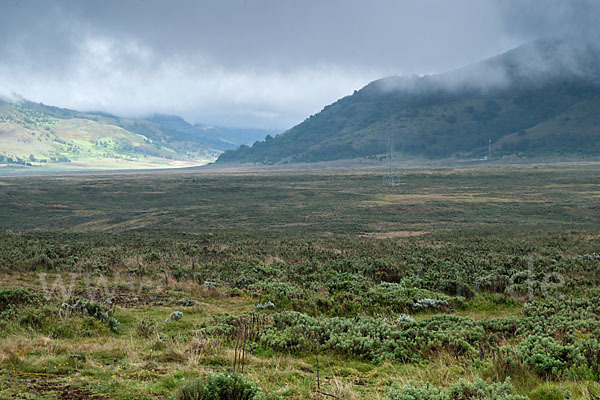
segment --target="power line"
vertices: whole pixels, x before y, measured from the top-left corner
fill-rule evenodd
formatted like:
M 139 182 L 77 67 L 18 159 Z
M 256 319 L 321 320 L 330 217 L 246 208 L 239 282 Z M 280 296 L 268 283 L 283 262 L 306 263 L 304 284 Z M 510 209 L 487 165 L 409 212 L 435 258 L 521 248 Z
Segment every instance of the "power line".
M 383 185 L 393 185 L 399 183 L 399 179 L 393 172 L 393 149 L 392 134 L 390 130 L 388 136 L 389 143 L 388 148 L 389 170 L 387 174 L 383 178 Z

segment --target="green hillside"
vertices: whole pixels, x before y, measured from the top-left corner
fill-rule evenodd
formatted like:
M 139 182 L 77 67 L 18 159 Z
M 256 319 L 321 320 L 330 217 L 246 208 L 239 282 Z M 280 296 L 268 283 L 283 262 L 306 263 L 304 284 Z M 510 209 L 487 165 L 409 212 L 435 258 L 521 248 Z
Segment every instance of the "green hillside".
M 101 169 L 158 168 L 192 166 L 202 165 L 215 160 L 222 150 L 235 148 L 243 143 L 250 143 L 266 136 L 269 131 L 254 129 L 215 128 L 204 125 L 192 125 L 176 116 L 152 116 L 149 120 L 123 118 L 101 113 L 84 113 L 27 101 L 11 102 L 0 100 L 0 167 L 43 167 L 47 169 Z
M 200 144 L 182 140 L 173 132 L 157 124 L 142 120 L 118 118 L 110 115 L 84 113 L 30 102 L 12 103 L 0 100 L 0 166 L 41 166 L 54 169 L 106 169 L 171 167 L 201 165 L 213 160 L 218 152 Z
M 218 162 L 254 163 L 311 162 L 364 157 L 377 157 L 387 152 L 391 135 L 395 151 L 411 156 L 434 158 L 478 158 L 487 154 L 488 141 L 492 140 L 494 157 L 513 155 L 524 157 L 559 155 L 587 157 L 600 155 L 600 92 L 598 68 L 599 54 L 591 49 L 575 48 L 563 42 L 535 42 L 475 65 L 441 75 L 408 78 L 390 77 L 373 82 L 351 95 L 341 99 L 279 136 L 235 151 L 227 151 L 219 157 Z
M 172 132 L 176 132 L 180 139 L 192 140 L 218 150 L 236 149 L 242 144 L 249 144 L 263 139 L 268 135 L 277 132 L 271 129 L 241 128 L 236 128 L 217 126 L 202 124 L 191 124 L 177 116 L 156 114 L 145 119 L 158 124 Z

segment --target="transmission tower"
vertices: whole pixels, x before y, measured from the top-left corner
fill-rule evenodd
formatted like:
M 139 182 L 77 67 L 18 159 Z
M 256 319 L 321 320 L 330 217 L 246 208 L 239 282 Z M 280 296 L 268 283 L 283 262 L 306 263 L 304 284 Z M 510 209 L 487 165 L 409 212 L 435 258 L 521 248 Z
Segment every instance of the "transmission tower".
M 393 149 L 392 134 L 390 130 L 388 137 L 389 143 L 389 152 L 388 156 L 389 162 L 389 169 L 388 173 L 384 175 L 383 180 L 383 184 L 386 185 L 394 185 L 400 182 L 398 176 L 394 175 L 393 170 Z

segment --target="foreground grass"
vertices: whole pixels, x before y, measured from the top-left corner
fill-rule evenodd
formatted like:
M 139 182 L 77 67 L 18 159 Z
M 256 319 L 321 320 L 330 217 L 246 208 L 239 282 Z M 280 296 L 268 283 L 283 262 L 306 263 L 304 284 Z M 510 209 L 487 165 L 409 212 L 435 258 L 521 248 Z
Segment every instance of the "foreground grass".
M 185 340 L 186 335 L 190 335 L 202 324 L 208 322 L 213 314 L 238 314 L 254 307 L 251 299 L 222 297 L 217 299 L 198 288 L 191 290 L 187 287 L 174 291 L 181 295 L 195 298 L 198 302 L 192 307 L 168 307 L 140 305 L 136 308 L 118 308 L 114 315 L 121 323 L 118 334 L 103 330 L 79 330 L 70 338 L 54 338 L 25 330 L 3 334 L 0 347 L 0 398 L 15 398 L 18 394 L 29 393 L 29 399 L 62 398 L 64 393 L 79 393 L 79 398 L 144 399 L 157 399 L 169 397 L 183 383 L 209 372 L 231 371 L 234 354 L 234 348 L 222 341 L 207 342 L 204 338 Z M 401 383 L 420 382 L 435 386 L 447 386 L 460 380 L 474 381 L 478 378 L 500 380 L 504 378 L 495 368 L 494 359 L 485 358 L 477 361 L 456 358 L 441 352 L 428 362 L 403 364 L 393 362 L 373 363 L 330 354 L 321 354 L 319 358 L 322 390 L 346 399 L 380 399 L 391 382 Z M 288 398 L 320 398 L 316 393 L 316 362 L 314 354 L 299 355 L 259 351 L 246 357 L 245 375 L 259 384 L 266 392 Z M 520 393 L 527 394 L 552 388 L 561 391 L 568 390 L 574 398 L 589 398 L 589 390 L 600 390 L 600 384 L 565 380 L 547 382 L 530 372 L 522 371 L 512 378 Z M 516 307 L 491 309 L 484 310 L 486 318 L 516 313 Z M 142 321 L 154 321 L 158 329 L 146 337 L 137 332 Z M 168 323 L 164 321 L 173 310 L 183 310 L 184 316 L 181 320 Z M 434 315 L 422 315 L 421 318 L 430 318 Z

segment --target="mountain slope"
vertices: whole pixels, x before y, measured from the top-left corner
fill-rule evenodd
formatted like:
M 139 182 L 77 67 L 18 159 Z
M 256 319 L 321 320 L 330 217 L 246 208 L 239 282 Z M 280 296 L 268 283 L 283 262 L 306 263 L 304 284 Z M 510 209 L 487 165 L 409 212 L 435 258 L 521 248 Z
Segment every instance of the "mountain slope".
M 600 113 L 600 56 L 594 48 L 573 45 L 564 41 L 544 41 L 525 45 L 496 57 L 468 67 L 441 75 L 418 77 L 389 77 L 370 83 L 362 89 L 330 105 L 283 134 L 250 147 L 244 146 L 235 151 L 225 151 L 217 162 L 258 163 L 322 161 L 379 155 L 387 152 L 390 134 L 395 150 L 404 154 L 434 158 L 453 157 L 477 157 L 484 154 L 489 140 L 493 142 L 495 155 L 516 154 L 530 156 L 550 154 L 599 155 L 600 131 L 598 117 Z
M 232 137 L 227 137 L 228 128 L 199 130 L 198 125 L 191 125 L 179 117 L 157 118 L 153 121 L 138 119 L 122 118 L 102 113 L 85 113 L 27 101 L 11 102 L 0 100 L 0 166 L 40 166 L 57 169 L 96 169 L 174 167 L 202 165 L 215 160 L 219 153 L 225 149 L 237 147 L 240 143 L 248 143 L 248 131 L 254 134 L 252 139 L 263 138 L 267 133 L 259 130 L 232 130 Z
M 244 128 L 233 128 L 217 126 L 211 126 L 203 124 L 191 124 L 177 116 L 156 114 L 146 119 L 149 121 L 156 123 L 173 131 L 179 132 L 182 137 L 191 138 L 206 145 L 219 150 L 234 149 L 243 144 L 250 144 L 256 141 L 264 139 L 267 135 L 276 133 L 276 130 Z
M 42 166 L 46 168 L 92 169 L 136 168 L 168 167 L 204 164 L 211 161 L 218 153 L 210 149 L 199 146 L 189 146 L 185 153 L 171 144 L 172 138 L 169 131 L 159 125 L 143 120 L 125 119 L 103 114 L 90 114 L 24 101 L 18 103 L 0 102 L 0 164 L 9 165 Z

